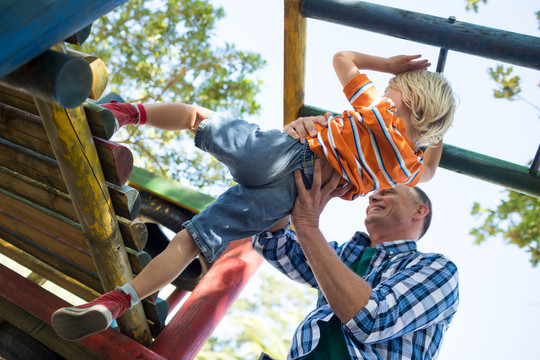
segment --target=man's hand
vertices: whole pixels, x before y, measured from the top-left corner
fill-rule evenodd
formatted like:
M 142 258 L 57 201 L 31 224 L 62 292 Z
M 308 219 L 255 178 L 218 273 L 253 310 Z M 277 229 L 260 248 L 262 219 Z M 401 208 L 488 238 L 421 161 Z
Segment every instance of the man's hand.
M 317 130 L 315 126 L 315 122 L 323 126 L 327 126 L 327 119 L 323 116 L 313 116 L 311 117 L 302 117 L 284 126 L 283 132 L 287 134 L 294 139 L 299 141 L 303 144 L 305 143 L 306 135 L 308 134 L 314 138 L 317 134 Z
M 336 188 L 340 179 L 339 173 L 335 172 L 327 183 L 322 188 L 321 171 L 322 161 L 317 159 L 315 165 L 312 189 L 306 189 L 303 182 L 300 171 L 295 171 L 295 180 L 298 193 L 292 212 L 292 218 L 298 238 L 298 242 L 304 253 L 318 284 L 333 312 L 338 316 L 342 323 L 347 323 L 368 303 L 372 290 L 370 285 L 357 275 L 344 264 L 335 251 L 327 242 L 319 228 L 319 218 L 322 211 L 329 200 L 334 197 L 342 196 L 352 189 L 352 184 L 348 184 L 342 188 Z
M 344 195 L 354 187 L 349 182 L 345 187 L 336 188 L 341 178 L 338 172 L 334 171 L 329 181 L 322 187 L 322 163 L 321 159 L 316 159 L 314 171 L 313 182 L 311 189 L 306 189 L 302 177 L 300 170 L 295 171 L 294 176 L 298 195 L 291 214 L 296 229 L 298 230 L 302 227 L 318 228 L 320 215 L 329 200 L 335 197 L 339 197 Z
M 418 60 L 422 55 L 397 55 L 399 56 L 394 56 L 387 59 L 387 65 L 388 67 L 387 72 L 396 75 L 404 72 L 418 70 L 425 70 L 431 65 L 427 59 Z

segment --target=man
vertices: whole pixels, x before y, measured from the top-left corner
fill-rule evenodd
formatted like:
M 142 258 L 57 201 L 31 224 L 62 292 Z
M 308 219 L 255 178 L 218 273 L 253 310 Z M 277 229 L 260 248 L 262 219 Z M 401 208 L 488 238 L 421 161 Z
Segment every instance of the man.
M 319 217 L 329 199 L 343 195 L 348 189 L 335 189 L 340 177 L 335 172 L 325 185 L 321 187 L 321 162 L 317 161 L 312 189 L 306 190 L 299 171 L 295 173 L 298 195 L 292 214 L 296 233 L 288 228 L 289 218 L 283 218 L 266 232 L 253 238 L 254 249 L 279 270 L 294 280 L 313 286 L 319 290 L 317 306 L 298 327 L 294 336 L 288 359 L 432 359 L 437 357 L 443 336 L 458 306 L 458 276 L 456 266 L 443 255 L 419 253 L 416 249 L 416 242 L 427 230 L 431 217 L 431 204 L 425 193 L 419 189 L 400 185 L 374 193 L 369 197 L 369 205 L 366 212 L 365 224 L 368 234 L 358 232 L 347 242 L 341 245 L 335 242 L 327 243 L 319 228 Z

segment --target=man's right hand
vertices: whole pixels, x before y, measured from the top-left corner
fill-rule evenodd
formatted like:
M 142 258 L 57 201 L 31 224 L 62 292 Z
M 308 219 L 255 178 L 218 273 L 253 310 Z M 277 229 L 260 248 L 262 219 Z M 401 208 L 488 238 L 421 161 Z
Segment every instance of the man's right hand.
M 327 126 L 327 121 L 324 116 L 318 115 L 320 116 L 302 117 L 284 126 L 283 132 L 287 134 L 295 140 L 299 140 L 301 144 L 305 144 L 306 136 L 308 134 L 313 137 L 317 136 L 317 131 L 315 123 L 317 123 L 323 126 Z

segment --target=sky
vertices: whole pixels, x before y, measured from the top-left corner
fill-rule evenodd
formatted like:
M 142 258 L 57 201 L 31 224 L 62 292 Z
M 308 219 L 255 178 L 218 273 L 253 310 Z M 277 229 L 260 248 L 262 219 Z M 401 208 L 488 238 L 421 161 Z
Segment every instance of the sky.
M 420 251 L 443 253 L 457 264 L 460 278 L 460 307 L 445 337 L 439 359 L 530 359 L 538 357 L 536 344 L 540 330 L 540 268 L 533 268 L 529 262 L 529 254 L 513 245 L 506 245 L 501 238 L 490 239 L 481 245 L 475 245 L 469 231 L 481 222 L 469 214 L 475 201 L 488 208 L 495 208 L 506 194 L 501 187 L 440 168 L 432 181 L 421 186 L 429 194 L 434 206 L 434 216 L 431 228 L 418 245 Z M 522 101 L 496 100 L 492 95 L 495 85 L 486 71 L 501 62 L 449 51 L 444 73 L 458 95 L 459 103 L 454 123 L 445 137 L 445 143 L 523 165 L 533 158 L 540 140 L 540 112 Z M 225 9 L 226 17 L 217 24 L 216 38 L 236 44 L 238 49 L 260 53 L 268 63 L 259 75 L 264 84 L 257 98 L 262 107 L 259 115 L 246 118 L 264 128 L 283 128 L 283 0 L 219 0 L 212 3 Z M 307 27 L 306 79 L 305 104 L 340 112 L 350 108 L 332 68 L 332 56 L 340 50 L 353 50 L 381 56 L 405 54 L 421 54 L 433 63 L 431 70 L 435 70 L 439 49 L 429 46 L 308 18 Z M 486 4 L 480 3 L 478 13 L 465 10 L 466 0 L 416 0 L 412 1 L 380 0 L 379 4 L 447 18 L 454 15 L 459 21 L 540 37 L 535 11 L 540 10 L 540 3 L 530 0 L 515 0 L 511 2 L 491 0 Z M 328 241 L 345 242 L 358 230 L 362 231 L 367 197 L 350 203 L 337 199 L 329 203 L 321 218 L 321 228 Z M 540 98 L 540 72 L 513 65 L 515 71 L 522 79 L 522 96 L 533 102 Z M 370 77 L 380 91 L 384 90 L 391 75 L 369 72 Z M 266 263 L 260 272 L 273 272 Z

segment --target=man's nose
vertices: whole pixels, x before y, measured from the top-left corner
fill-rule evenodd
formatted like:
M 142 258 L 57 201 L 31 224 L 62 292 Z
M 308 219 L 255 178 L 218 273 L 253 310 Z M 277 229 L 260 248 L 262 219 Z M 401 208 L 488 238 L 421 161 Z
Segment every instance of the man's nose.
M 380 195 L 377 193 L 379 192 L 375 192 L 371 194 L 368 199 L 370 204 L 375 201 L 381 200 L 380 199 Z

